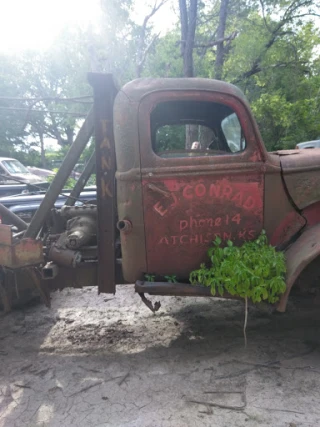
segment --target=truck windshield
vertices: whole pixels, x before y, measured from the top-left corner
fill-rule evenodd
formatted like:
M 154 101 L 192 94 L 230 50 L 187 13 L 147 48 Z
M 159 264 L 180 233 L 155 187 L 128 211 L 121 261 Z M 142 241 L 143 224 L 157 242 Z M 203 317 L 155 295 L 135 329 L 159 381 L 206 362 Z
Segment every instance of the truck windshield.
M 2 163 L 5 168 L 9 173 L 14 175 L 17 174 L 30 174 L 29 170 L 18 161 L 18 160 L 13 159 L 11 160 L 3 160 Z

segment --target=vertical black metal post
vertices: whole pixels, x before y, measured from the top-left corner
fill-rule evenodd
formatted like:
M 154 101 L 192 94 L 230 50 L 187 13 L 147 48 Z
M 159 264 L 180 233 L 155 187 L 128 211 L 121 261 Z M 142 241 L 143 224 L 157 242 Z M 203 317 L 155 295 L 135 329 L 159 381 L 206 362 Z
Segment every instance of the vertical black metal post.
M 113 128 L 113 108 L 114 100 L 118 90 L 112 75 L 110 74 L 88 73 L 88 80 L 93 88 L 94 94 L 94 116 L 95 138 L 96 166 L 97 190 L 98 222 L 98 229 L 97 233 L 98 241 L 98 293 L 115 293 L 115 267 L 116 263 L 115 252 L 115 242 L 116 218 L 115 214 L 116 206 L 116 198 L 115 175 L 116 168 L 115 153 L 115 146 Z

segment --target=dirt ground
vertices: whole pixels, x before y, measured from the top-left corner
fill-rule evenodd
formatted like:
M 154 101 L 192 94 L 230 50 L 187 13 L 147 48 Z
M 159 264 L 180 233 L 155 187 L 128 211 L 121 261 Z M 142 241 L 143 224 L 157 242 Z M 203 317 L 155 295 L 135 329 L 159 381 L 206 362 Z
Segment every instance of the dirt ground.
M 244 348 L 242 328 L 244 314 L 242 302 L 216 300 L 209 298 L 189 298 L 161 297 L 162 307 L 156 315 L 150 312 L 130 286 L 118 287 L 116 296 L 96 295 L 96 289 L 66 290 L 52 294 L 52 309 L 38 304 L 0 316 L 0 427 L 40 426 L 61 427 L 82 427 L 128 426 L 132 427 L 233 426 L 313 427 L 320 426 L 320 309 L 315 306 L 306 308 L 291 303 L 286 315 L 272 315 L 268 312 L 251 308 L 249 313 L 248 348 Z

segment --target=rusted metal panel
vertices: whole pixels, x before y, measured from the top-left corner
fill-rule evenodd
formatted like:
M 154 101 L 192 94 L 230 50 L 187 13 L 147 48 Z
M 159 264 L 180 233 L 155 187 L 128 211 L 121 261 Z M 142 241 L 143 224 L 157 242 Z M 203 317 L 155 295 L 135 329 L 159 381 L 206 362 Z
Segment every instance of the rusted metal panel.
M 249 110 L 241 100 L 230 95 L 211 92 L 191 91 L 177 91 L 169 91 L 156 92 L 144 97 L 139 106 L 139 126 L 140 148 L 141 162 L 142 170 L 146 172 L 153 172 L 146 169 L 151 168 L 160 168 L 164 173 L 174 166 L 177 173 L 184 173 L 187 167 L 190 172 L 200 173 L 201 169 L 207 171 L 210 166 L 214 174 L 218 169 L 223 170 L 226 163 L 233 165 L 239 172 L 241 168 L 244 173 L 246 169 L 254 168 L 259 169 L 268 156 L 260 136 L 255 127 L 255 122 Z M 152 139 L 150 121 L 150 116 L 156 105 L 162 102 L 175 101 L 183 101 L 190 102 L 205 102 L 221 104 L 226 106 L 236 113 L 241 124 L 245 137 L 248 146 L 246 150 L 235 154 L 215 156 L 189 157 L 179 157 L 168 159 L 158 156 L 153 151 L 151 143 Z
M 111 74 L 103 74 L 89 73 L 88 77 L 89 83 L 93 86 L 94 94 L 94 116 L 95 138 L 96 164 L 97 190 L 98 222 L 98 289 L 99 293 L 115 293 L 115 237 L 116 221 L 115 202 L 116 198 L 115 175 L 116 164 L 115 161 L 115 146 L 113 128 L 113 106 L 115 97 L 118 90 Z
M 150 295 L 165 296 L 190 296 L 209 297 L 213 297 L 211 292 L 211 288 L 200 285 L 192 285 L 188 283 L 179 283 L 157 282 L 151 282 L 137 281 L 135 284 L 135 292 L 140 293 L 146 293 Z M 233 296 L 228 293 L 224 293 L 221 297 L 219 294 L 214 295 L 219 298 L 224 298 L 242 300 L 244 299 L 238 296 Z
M 11 225 L 0 224 L 0 244 L 5 245 L 11 245 L 12 243 L 12 229 Z M 0 264 L 1 266 L 1 261 Z
M 223 95 L 214 93 L 166 91 L 159 94 L 153 93 L 143 99 L 139 108 L 139 127 L 141 158 L 146 249 L 147 253 L 147 272 L 159 275 L 176 275 L 181 279 L 188 278 L 189 273 L 207 259 L 205 253 L 217 235 L 224 241 L 230 239 L 239 244 L 246 240 L 255 238 L 262 231 L 263 223 L 264 169 L 264 152 L 259 150 L 258 138 L 250 117 L 240 100 L 230 95 Z M 226 105 L 236 112 L 241 123 L 247 143 L 247 149 L 239 154 L 211 155 L 201 157 L 161 158 L 154 153 L 151 144 L 150 115 L 156 104 L 170 100 L 181 100 L 182 98 L 187 101 L 206 101 Z
M 39 240 L 35 240 L 26 238 L 21 240 L 17 242 L 13 242 L 11 236 L 12 232 L 10 226 L 0 225 L 0 265 L 13 269 L 32 265 L 39 264 L 43 261 L 43 251 L 42 242 Z
M 201 195 L 201 184 L 208 188 L 212 184 L 226 180 L 232 185 L 232 192 L 241 192 L 240 186 L 252 193 L 257 202 L 257 208 L 249 225 L 247 213 L 243 214 L 243 226 L 248 227 L 252 237 L 261 231 L 263 223 L 262 201 L 263 197 L 263 175 L 264 161 L 267 155 L 255 122 L 250 113 L 250 109 L 242 93 L 236 87 L 224 83 L 206 79 L 145 79 L 134 81 L 124 86 L 117 96 L 115 103 L 115 131 L 116 135 L 118 208 L 119 220 L 129 220 L 133 226 L 130 233 L 121 233 L 124 278 L 133 282 L 143 277 L 143 272 L 163 272 L 176 274 L 178 270 L 185 275 L 192 267 L 196 267 L 205 254 L 208 238 L 215 238 L 211 228 L 203 229 L 204 233 L 198 233 L 191 251 L 189 243 L 185 245 L 186 233 L 181 229 L 179 221 L 196 220 L 221 218 L 217 221 L 238 221 L 237 212 L 230 219 L 229 215 L 235 211 L 230 203 L 222 204 L 216 210 L 209 195 L 207 207 L 203 203 L 204 196 L 195 197 L 192 203 L 182 196 L 183 187 L 187 195 L 190 184 Z M 150 113 L 158 103 L 172 100 L 203 101 L 222 103 L 232 108 L 237 114 L 245 131 L 249 150 L 234 156 L 187 158 L 178 158 L 168 160 L 158 157 L 151 149 Z M 241 225 L 234 222 L 232 227 L 226 224 L 222 230 L 222 236 L 242 231 Z M 166 239 L 172 235 L 172 241 L 177 242 L 177 234 L 183 236 L 180 244 L 166 245 Z M 164 237 L 162 247 L 159 251 L 158 242 Z M 178 205 L 173 209 L 175 195 L 178 199 Z M 192 234 L 190 229 L 187 234 L 192 243 Z M 143 194 L 141 190 L 141 175 L 143 180 Z M 169 207 L 164 219 L 163 212 Z M 224 191 L 229 191 L 227 184 Z M 173 191 L 172 186 L 178 188 Z M 227 212 L 229 206 L 231 211 Z
M 144 179 L 143 183 L 144 193 L 144 209 L 147 251 L 148 272 L 164 275 L 175 275 L 186 278 L 191 270 L 198 268 L 201 262 L 206 261 L 206 251 L 217 235 L 224 241 L 231 240 L 238 244 L 250 239 L 254 239 L 261 231 L 263 224 L 263 175 L 251 174 L 249 182 L 248 176 L 231 177 L 227 175 L 213 176 L 186 177 L 182 179 L 171 178 L 158 180 Z M 157 187 L 162 193 L 154 191 L 153 186 Z
M 283 248 L 302 230 L 306 223 L 306 219 L 300 213 L 291 201 L 289 197 L 282 179 L 281 174 L 280 161 L 277 165 L 273 160 L 273 164 L 268 163 L 266 168 L 265 177 L 264 217 L 264 228 L 271 244 L 275 246 Z M 272 155 L 270 158 L 274 160 L 280 157 Z
M 277 310 L 281 312 L 285 311 L 288 298 L 292 287 L 300 274 L 308 264 L 320 255 L 320 223 L 307 229 L 302 234 L 296 242 L 291 245 L 285 254 L 286 258 L 287 271 L 286 276 L 286 282 L 287 288 L 285 293 L 281 298 Z
M 97 265 L 92 263 L 88 264 L 82 264 L 75 268 L 70 268 L 62 266 L 59 266 L 59 272 L 52 280 L 46 281 L 48 286 L 50 290 L 62 289 L 68 287 L 80 288 L 84 286 L 95 286 L 97 281 Z
M 298 150 L 287 156 L 281 156 L 281 163 L 283 171 L 284 180 L 292 199 L 299 209 L 303 209 L 310 205 L 320 201 L 320 149 L 314 149 L 312 150 Z
M 139 104 L 129 100 L 125 93 L 121 90 L 117 95 L 114 107 L 114 126 L 115 138 L 117 142 L 116 147 L 116 153 L 117 171 L 116 175 L 117 183 L 117 198 L 118 220 L 129 220 L 132 225 L 132 229 L 130 233 L 126 233 L 120 232 L 121 240 L 122 264 L 123 275 L 126 281 L 133 283 L 138 279 L 142 279 L 143 275 L 146 271 L 146 257 L 144 228 L 143 207 L 140 162 L 140 152 L 138 122 L 138 108 Z
M 313 204 L 304 209 L 302 213 L 303 217 L 307 220 L 307 224 L 310 226 L 312 226 L 320 223 L 320 201 L 318 202 Z

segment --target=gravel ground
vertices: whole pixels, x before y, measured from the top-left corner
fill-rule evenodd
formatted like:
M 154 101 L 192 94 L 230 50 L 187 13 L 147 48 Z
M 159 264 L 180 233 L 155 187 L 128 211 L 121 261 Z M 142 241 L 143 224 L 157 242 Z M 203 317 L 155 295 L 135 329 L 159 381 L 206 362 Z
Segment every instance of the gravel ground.
M 115 296 L 97 295 L 95 289 L 66 290 L 52 294 L 52 309 L 37 304 L 5 315 L 0 313 L 0 427 L 44 426 L 57 427 L 76 427 L 135 426 L 139 427 L 226 426 L 268 426 L 309 427 L 320 426 L 320 338 L 319 331 L 320 309 L 315 306 L 302 307 L 291 303 L 287 314 L 275 315 L 253 308 L 249 310 L 248 346 L 245 350 L 242 333 L 244 310 L 243 302 L 216 300 L 209 298 L 188 298 L 160 297 L 163 306 L 155 316 L 146 308 L 130 286 L 120 286 Z

